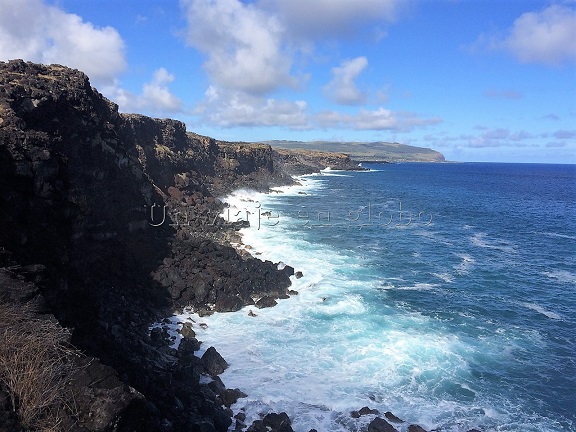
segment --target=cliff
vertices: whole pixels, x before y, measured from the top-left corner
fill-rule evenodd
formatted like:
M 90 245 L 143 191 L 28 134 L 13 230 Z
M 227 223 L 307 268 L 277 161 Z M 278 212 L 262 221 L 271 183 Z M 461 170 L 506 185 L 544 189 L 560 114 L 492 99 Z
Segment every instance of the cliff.
M 288 150 L 277 148 L 273 150 L 276 159 L 276 163 L 283 171 L 292 175 L 300 175 L 318 171 L 326 168 L 330 168 L 336 170 L 364 170 L 359 165 L 351 160 L 349 156 L 345 154 L 332 152 L 301 149 Z
M 19 309 L 36 323 L 23 331 L 36 341 L 37 329 L 70 329 L 69 336 L 57 340 L 67 354 L 59 358 L 68 373 L 64 391 L 78 402 L 72 411 L 64 398 L 40 411 L 34 421 L 24 417 L 25 401 L 7 378 L 11 360 L 20 350 L 0 350 L 0 430 L 41 429 L 56 410 L 63 429 L 74 431 L 225 431 L 231 422 L 230 399 L 242 394 L 223 387 L 216 375 L 218 356 L 200 359 L 192 355 L 201 343 L 189 334 L 177 350 L 170 348 L 166 333 L 159 329 L 149 332 L 150 324 L 187 305 L 203 313 L 237 310 L 252 303 L 259 307 L 275 304 L 274 299 L 288 297 L 291 270 L 238 253 L 228 245 L 238 227 L 216 216 L 223 208 L 217 197 L 240 186 L 264 189 L 269 184 L 290 182 L 290 177 L 281 168 L 281 157 L 267 145 L 223 142 L 187 132 L 183 122 L 119 113 L 116 105 L 97 92 L 82 72 L 57 65 L 45 66 L 16 60 L 0 64 L 0 217 L 5 227 L 0 232 L 0 311 Z M 212 376 L 211 384 L 201 384 L 200 375 Z M 13 327 L 0 323 L 0 335 Z
M 363 142 L 319 141 L 305 142 L 278 140 L 274 141 L 265 141 L 275 149 L 280 149 L 295 150 L 300 149 L 305 150 L 341 153 L 347 155 L 354 163 L 368 162 L 444 162 L 445 158 L 441 153 L 433 149 L 406 145 L 405 144 L 386 142 Z

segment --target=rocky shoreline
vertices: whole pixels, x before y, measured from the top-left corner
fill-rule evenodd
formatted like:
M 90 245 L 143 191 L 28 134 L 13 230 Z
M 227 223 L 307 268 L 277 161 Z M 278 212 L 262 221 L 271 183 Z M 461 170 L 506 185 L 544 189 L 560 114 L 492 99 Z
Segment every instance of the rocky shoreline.
M 5 228 L 0 231 L 0 337 L 4 338 L 0 344 L 0 431 L 134 432 L 139 431 L 184 432 L 226 431 L 233 423 L 238 431 L 291 431 L 290 421 L 284 413 L 268 413 L 250 426 L 244 425 L 241 413 L 234 414 L 229 407 L 244 394 L 242 389 L 227 389 L 218 377 L 227 364 L 212 346 L 200 359 L 195 354 L 200 345 L 191 325 L 183 325 L 178 348 L 164 326 L 149 327 L 182 308 L 190 307 L 202 314 L 235 311 L 245 306 L 268 307 L 293 294 L 289 289 L 294 269 L 258 259 L 233 247 L 244 221 L 229 222 L 218 216 L 224 207 L 217 197 L 242 186 L 265 191 L 272 185 L 291 184 L 293 175 L 316 171 L 330 165 L 333 169 L 359 169 L 346 155 L 320 153 L 275 151 L 269 145 L 222 142 L 186 131 L 183 122 L 118 113 L 118 107 L 95 90 L 84 73 L 59 65 L 42 65 L 16 60 L 0 64 L 0 216 Z M 359 411 L 359 415 L 375 415 L 369 431 L 391 430 L 377 414 Z M 18 367 L 26 368 L 34 371 L 32 383 L 23 381 Z M 55 341 L 38 357 L 38 348 L 45 340 Z M 54 373 L 46 377 L 46 363 L 55 366 Z M 55 391 L 38 394 L 41 388 Z

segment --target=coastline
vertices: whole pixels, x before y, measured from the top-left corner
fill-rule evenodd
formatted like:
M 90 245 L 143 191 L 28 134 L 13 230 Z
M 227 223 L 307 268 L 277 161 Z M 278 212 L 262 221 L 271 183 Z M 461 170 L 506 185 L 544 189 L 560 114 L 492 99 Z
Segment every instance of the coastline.
M 272 393 L 262 400 L 262 389 L 269 385 L 282 387 L 283 374 L 296 375 L 304 373 L 293 367 L 284 368 L 280 359 L 275 362 L 266 362 L 264 353 L 260 352 L 258 334 L 265 332 L 268 326 L 286 326 L 286 332 L 291 333 L 294 325 L 289 322 L 298 319 L 300 312 L 323 302 L 328 298 L 317 285 L 322 283 L 323 276 L 299 263 L 289 246 L 276 247 L 272 237 L 267 240 L 258 235 L 266 228 L 257 229 L 253 226 L 241 229 L 242 243 L 238 249 L 247 251 L 260 259 L 283 263 L 297 271 L 304 270 L 301 279 L 291 275 L 293 294 L 289 299 L 282 299 L 272 308 L 262 309 L 246 306 L 239 311 L 202 317 L 192 311 L 173 316 L 174 320 L 181 323 L 193 321 L 197 337 L 203 342 L 196 355 L 202 355 L 212 344 L 231 364 L 220 376 L 224 384 L 238 389 L 246 395 L 231 406 L 235 416 L 241 415 L 242 421 L 238 427 L 255 422 L 271 413 L 288 413 L 295 430 L 305 432 L 309 430 L 333 430 L 333 416 L 337 415 L 345 430 L 357 430 L 387 423 L 392 429 L 381 430 L 397 430 L 422 431 L 426 430 L 415 424 L 400 420 L 391 412 L 382 413 L 374 408 L 375 403 L 348 403 L 323 408 L 313 416 L 310 412 L 314 405 L 307 401 L 308 397 L 303 397 L 299 404 L 301 411 L 295 411 L 281 403 L 284 397 L 292 398 L 295 394 Z M 231 201 L 238 209 L 248 204 L 252 206 L 261 205 L 262 212 L 268 208 L 269 202 L 266 198 L 277 200 L 290 196 L 314 197 L 314 192 L 322 188 L 320 180 L 323 175 L 345 175 L 347 171 L 326 170 L 321 173 L 308 175 L 296 178 L 296 185 L 282 187 L 280 192 L 276 189 L 267 193 L 243 191 L 231 194 L 235 198 L 223 197 L 223 202 Z M 271 374 L 264 381 L 256 380 L 257 384 L 251 384 L 250 372 L 260 368 L 268 369 Z M 330 383 L 324 383 L 314 390 L 321 392 L 323 388 L 329 394 Z M 247 345 L 239 351 L 238 340 L 243 340 Z M 227 333 L 226 342 L 219 337 L 222 333 Z M 244 349 L 251 352 L 250 359 L 244 355 Z M 219 328 L 215 335 L 211 336 L 212 328 Z M 318 415 L 326 417 L 319 422 Z M 269 402 L 262 404 L 269 398 Z
M 315 171 L 328 160 L 343 168 L 356 168 L 344 154 L 305 155 L 298 153 L 278 155 L 267 145 L 223 142 L 188 132 L 183 122 L 118 112 L 118 106 L 100 95 L 83 72 L 60 65 L 44 65 L 15 60 L 0 63 L 0 154 L 5 168 L 0 173 L 0 216 L 13 229 L 0 231 L 0 274 L 6 281 L 0 288 L 0 301 L 19 308 L 29 307 L 39 322 L 56 320 L 59 328 L 70 328 L 70 343 L 81 352 L 86 363 L 79 376 L 67 381 L 71 387 L 57 397 L 66 401 L 71 390 L 79 402 L 74 411 L 57 408 L 70 431 L 78 430 L 127 432 L 132 430 L 186 432 L 190 430 L 225 431 L 232 422 L 227 406 L 237 392 L 222 385 L 209 385 L 199 380 L 202 373 L 216 374 L 226 363 L 213 349 L 205 359 L 194 356 L 198 343 L 191 331 L 176 351 L 168 333 L 149 325 L 188 305 L 204 308 L 204 313 L 239 310 L 245 305 L 274 306 L 276 299 L 289 297 L 289 274 L 272 262 L 241 254 L 228 244 L 241 224 L 224 222 L 214 216 L 223 210 L 215 197 L 239 185 L 267 191 L 269 185 L 289 183 L 292 170 Z M 19 429 L 19 412 L 10 401 L 19 399 L 18 391 L 5 380 L 0 382 L 0 419 L 10 418 L 11 430 Z
M 552 208 L 573 208 L 561 179 L 511 165 L 502 170 L 491 164 L 394 164 L 381 169 L 388 171 L 376 190 L 345 155 L 274 152 L 269 146 L 223 142 L 186 131 L 183 122 L 119 113 L 117 105 L 98 94 L 83 73 L 57 65 L 47 66 L 15 61 L 0 64 L 0 157 L 6 169 L 0 171 L 0 216 L 11 229 L 0 230 L 0 306 L 22 311 L 17 320 L 37 323 L 23 327 L 27 337 L 47 326 L 62 337 L 59 343 L 78 349 L 79 370 L 65 380 L 69 385 L 58 397 L 65 400 L 71 391 L 77 403 L 75 412 L 64 408 L 62 422 L 70 432 L 187 432 L 194 430 L 225 432 L 236 419 L 251 432 L 267 429 L 289 431 L 289 413 L 297 431 L 308 432 L 307 424 L 323 430 L 355 431 L 380 417 L 369 408 L 387 409 L 427 427 L 462 432 L 466 426 L 517 427 L 518 416 L 529 427 L 533 419 L 521 406 L 525 401 L 536 414 L 540 430 L 552 430 L 537 401 L 573 406 L 561 383 L 541 384 L 515 380 L 517 368 L 528 377 L 536 376 L 543 365 L 565 365 L 563 339 L 545 338 L 547 331 L 563 335 L 572 315 L 537 287 L 546 285 L 561 291 L 575 276 L 552 252 L 562 241 L 567 252 L 573 235 L 539 207 L 544 197 Z M 435 209 L 433 230 L 395 225 L 379 232 L 354 225 L 360 243 L 351 241 L 350 216 L 378 207 L 396 215 L 408 192 L 416 210 Z M 317 171 L 326 166 L 343 167 L 307 177 L 301 184 L 247 200 L 223 219 L 220 196 L 238 186 L 263 191 L 274 185 L 290 183 L 290 174 Z M 0 432 L 21 430 L 17 389 L 0 380 Z M 190 306 L 198 312 L 194 322 L 186 318 L 178 335 L 161 328 L 174 323 L 164 317 Z M 508 288 L 525 288 L 540 294 L 527 301 L 498 301 Z M 538 225 L 519 238 L 514 220 L 528 226 L 547 219 L 546 233 Z M 501 374 L 483 381 L 470 376 L 486 368 L 497 370 L 506 365 Z M 499 392 L 500 376 L 523 391 Z M 470 171 L 501 185 L 478 186 Z M 540 356 L 531 362 L 513 363 L 523 351 Z M 455 311 L 446 313 L 442 299 L 451 293 Z M 461 208 L 468 201 L 486 206 L 483 212 Z M 522 265 L 544 257 L 544 269 Z M 499 275 L 486 284 L 481 269 Z M 574 424 L 559 410 L 558 424 Z M 355 190 L 348 187 L 351 176 L 360 181 Z M 316 192 L 307 186 L 336 185 Z M 482 359 L 469 365 L 470 351 Z M 540 341 L 558 349 L 550 355 Z M 556 389 L 556 400 L 545 394 L 549 388 Z M 514 211 L 517 202 L 530 217 Z M 0 319 L 0 333 L 11 327 Z M 439 396 L 433 393 L 436 386 L 446 386 Z M 249 223 L 253 226 L 242 235 L 237 232 Z M 499 409 L 511 400 L 513 410 Z M 468 290 L 470 282 L 484 290 Z M 406 176 L 421 181 L 406 184 Z

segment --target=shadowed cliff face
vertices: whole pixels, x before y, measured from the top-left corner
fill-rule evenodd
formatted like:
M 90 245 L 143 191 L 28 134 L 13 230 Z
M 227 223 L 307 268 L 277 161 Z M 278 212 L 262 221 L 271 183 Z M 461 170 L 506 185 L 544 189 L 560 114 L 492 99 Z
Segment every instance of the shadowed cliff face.
M 272 263 L 244 257 L 226 244 L 234 228 L 215 216 L 223 204 L 213 197 L 244 185 L 262 189 L 269 182 L 287 182 L 287 177 L 276 170 L 270 146 L 224 143 L 186 132 L 183 122 L 119 114 L 116 106 L 93 89 L 84 73 L 57 65 L 46 66 L 16 61 L 0 64 L 0 218 L 4 227 L 0 232 L 0 264 L 9 279 L 32 281 L 37 288 L 22 296 L 4 295 L 7 288 L 19 290 L 17 282 L 0 285 L 0 299 L 5 302 L 44 301 L 42 311 L 53 313 L 61 324 L 73 328 L 72 343 L 116 370 L 119 378 L 141 393 L 128 392 L 126 410 L 101 417 L 111 422 L 95 426 L 87 420 L 90 410 L 79 414 L 78 430 L 161 430 L 165 431 L 226 430 L 231 421 L 214 394 L 199 383 L 199 375 L 205 371 L 189 349 L 176 351 L 148 335 L 149 324 L 177 307 L 191 305 L 206 312 L 234 310 L 265 297 L 287 297 L 288 275 Z M 86 379 L 79 379 L 77 394 L 92 395 Z M 186 226 L 175 223 L 179 210 L 192 215 Z M 109 374 L 94 366 L 87 375 Z M 114 398 L 109 396 L 105 405 L 112 409 Z M 124 391 L 115 384 L 114 392 Z

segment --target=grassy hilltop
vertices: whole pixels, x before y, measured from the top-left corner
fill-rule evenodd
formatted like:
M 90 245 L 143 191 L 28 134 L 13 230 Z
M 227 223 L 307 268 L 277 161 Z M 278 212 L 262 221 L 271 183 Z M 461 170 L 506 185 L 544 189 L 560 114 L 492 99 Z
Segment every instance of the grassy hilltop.
M 445 158 L 442 154 L 429 148 L 416 147 L 398 143 L 380 142 L 349 142 L 327 141 L 313 141 L 307 142 L 280 140 L 263 141 L 274 148 L 293 149 L 300 149 L 343 153 L 349 155 L 350 159 L 357 162 L 444 162 Z

